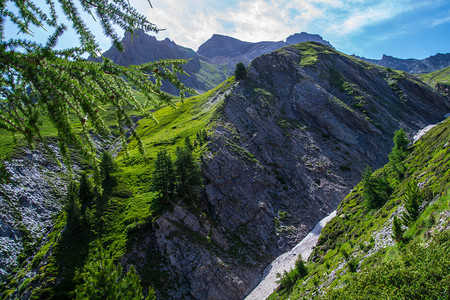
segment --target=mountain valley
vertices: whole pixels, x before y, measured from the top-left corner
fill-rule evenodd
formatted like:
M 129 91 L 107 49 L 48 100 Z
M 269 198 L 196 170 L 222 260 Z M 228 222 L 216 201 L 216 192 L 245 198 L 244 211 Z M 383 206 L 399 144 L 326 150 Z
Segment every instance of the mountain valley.
M 55 227 L 32 242 L 39 253 L 22 259 L 18 270 L 9 277 L 3 271 L 2 278 L 9 278 L 4 286 L 4 298 L 69 298 L 80 279 L 75 270 L 80 270 L 93 258 L 87 255 L 89 249 L 99 243 L 113 251 L 115 259 L 127 270 L 133 264 L 145 289 L 152 285 L 160 298 L 189 299 L 242 299 L 257 285 L 264 269 L 274 258 L 290 249 L 304 237 L 320 219 L 337 208 L 342 199 L 357 185 L 366 166 L 379 168 L 387 163 L 395 131 L 402 127 L 411 139 L 423 127 L 443 121 L 450 110 L 449 99 L 408 73 L 371 64 L 339 52 L 321 43 L 307 42 L 276 49 L 277 43 L 254 44 L 237 41 L 231 42 L 227 53 L 214 52 L 214 42 L 227 37 L 214 36 L 196 53 L 166 40 L 162 42 L 174 53 L 172 58 L 192 58 L 187 65 L 194 71 L 218 63 L 229 64 L 232 71 L 236 62 L 251 58 L 245 79 L 229 78 L 212 90 L 177 103 L 177 108 L 163 107 L 152 112 L 159 124 L 150 119 L 136 119 L 138 132 L 147 151 L 147 156 L 143 158 L 134 139 L 128 141 L 128 154 L 121 152 L 116 156 L 118 185 L 105 205 L 102 225 L 93 224 L 92 229 L 72 235 L 65 226 L 65 213 L 57 214 Z M 186 138 L 195 141 L 193 154 L 200 161 L 204 184 L 199 199 L 194 203 L 177 197 L 169 207 L 159 208 L 156 195 L 150 188 L 156 154 L 163 149 L 173 157 Z M 51 180 L 37 184 L 39 190 L 56 188 L 55 198 L 63 198 L 64 187 L 53 185 Z M 143 53 L 131 61 L 111 51 L 110 58 L 124 64 L 145 62 Z M 62 177 L 58 168 L 49 165 L 41 177 Z M 24 194 L 16 211 L 23 211 L 29 202 Z M 206 129 L 206 143 L 198 143 L 198 133 Z M 67 244 L 75 239 L 80 246 L 72 250 Z M 13 199 L 18 196 L 3 193 L 2 200 Z M 22 243 L 25 234 L 18 232 L 15 239 Z M 12 182 L 7 185 L 13 190 L 22 183 Z M 232 62 L 220 60 L 228 54 Z M 238 50 L 248 48 L 244 57 Z M 39 214 L 42 208 L 31 205 Z M 23 224 L 21 216 L 13 221 Z M 447 149 L 441 156 L 448 157 Z

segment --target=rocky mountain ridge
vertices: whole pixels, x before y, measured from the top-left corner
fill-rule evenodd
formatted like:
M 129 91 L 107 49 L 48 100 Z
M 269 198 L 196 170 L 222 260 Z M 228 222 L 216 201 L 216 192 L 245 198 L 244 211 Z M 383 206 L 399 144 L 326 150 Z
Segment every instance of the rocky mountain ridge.
M 450 66 L 450 53 L 443 54 L 439 53 L 438 54 L 428 57 L 424 59 L 401 59 L 390 56 L 384 54 L 380 60 L 374 59 L 370 59 L 353 55 L 356 57 L 363 60 L 380 66 L 387 67 L 398 70 L 407 72 L 412 74 L 429 73 L 437 71 L 445 68 Z
M 253 43 L 241 41 L 231 37 L 215 34 L 208 40 L 200 46 L 197 52 L 191 49 L 180 46 L 168 39 L 159 41 L 153 36 L 149 36 L 142 30 L 136 30 L 133 37 L 128 31 L 122 40 L 125 52 L 121 52 L 113 46 L 102 54 L 103 56 L 110 59 L 116 63 L 123 66 L 151 62 L 163 59 L 186 59 L 190 61 L 182 68 L 189 74 L 180 76 L 180 81 L 199 92 L 203 92 L 213 88 L 220 83 L 233 74 L 235 66 L 238 62 L 243 62 L 246 66 L 255 58 L 263 54 L 269 53 L 276 50 L 294 43 L 308 41 L 316 41 L 331 46 L 327 41 L 323 40 L 320 36 L 306 33 L 295 34 L 288 37 L 286 41 L 272 42 L 263 42 Z M 169 84 L 164 84 L 162 89 L 167 92 L 173 94 L 177 94 L 177 89 Z M 95 61 L 101 61 L 103 58 L 88 58 Z
M 252 60 L 261 55 L 269 53 L 284 47 L 302 42 L 313 41 L 332 47 L 330 43 L 326 41 L 319 35 L 302 32 L 303 33 L 297 33 L 288 37 L 285 42 L 283 41 L 271 42 L 267 41 L 252 43 L 239 40 L 231 37 L 215 34 L 198 48 L 197 53 L 201 58 L 203 60 L 216 64 L 230 64 L 234 67 L 237 63 L 242 62 L 247 66 Z
M 177 45 L 174 41 L 167 39 L 159 41 L 154 37 L 148 35 L 141 30 L 136 30 L 134 38 L 130 33 L 126 33 L 122 41 L 125 51 L 121 53 L 113 46 L 102 54 L 120 65 L 140 64 L 165 59 L 186 59 L 190 61 L 182 68 L 189 74 L 180 76 L 181 81 L 188 86 L 200 92 L 211 89 L 233 74 L 235 66 L 239 61 L 247 65 L 258 56 L 269 53 L 284 47 L 302 42 L 313 41 L 332 47 L 330 43 L 317 34 L 311 34 L 303 32 L 291 35 L 284 41 L 270 42 L 270 41 L 251 43 L 227 36 L 215 34 L 198 48 L 197 52 L 191 49 Z M 450 66 L 450 54 L 437 54 L 421 60 L 415 59 L 399 59 L 385 54 L 380 60 L 354 56 L 365 61 L 378 65 L 412 73 L 422 73 L 433 72 Z M 163 90 L 173 94 L 177 94 L 177 88 L 165 83 Z

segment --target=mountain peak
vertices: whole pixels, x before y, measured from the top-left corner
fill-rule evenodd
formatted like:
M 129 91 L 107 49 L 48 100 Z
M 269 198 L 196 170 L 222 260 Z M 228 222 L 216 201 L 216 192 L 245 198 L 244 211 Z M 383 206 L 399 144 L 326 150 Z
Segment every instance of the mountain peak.
M 290 36 L 286 39 L 286 43 L 290 45 L 295 44 L 297 44 L 303 42 L 312 41 L 320 43 L 334 48 L 329 42 L 325 40 L 318 34 L 311 34 L 304 32 L 300 32 L 302 33 L 296 33 Z

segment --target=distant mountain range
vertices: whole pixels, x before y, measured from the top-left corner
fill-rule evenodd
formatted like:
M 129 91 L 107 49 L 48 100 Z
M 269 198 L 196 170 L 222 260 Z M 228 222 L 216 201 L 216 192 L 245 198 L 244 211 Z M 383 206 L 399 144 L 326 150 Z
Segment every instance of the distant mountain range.
M 372 59 L 361 57 L 354 55 L 353 56 L 365 61 L 368 62 L 385 67 L 387 67 L 398 70 L 405 71 L 412 74 L 429 73 L 446 68 L 450 65 L 450 53 L 442 54 L 439 53 L 437 54 L 421 60 L 417 59 L 401 59 L 397 58 L 387 55 L 383 55 L 380 60 Z
M 133 38 L 130 33 L 126 33 L 122 41 L 124 48 L 124 52 L 121 52 L 113 46 L 102 54 L 103 56 L 110 59 L 116 63 L 123 66 L 151 62 L 163 59 L 189 59 L 189 61 L 183 68 L 189 76 L 184 75 L 180 77 L 181 82 L 190 87 L 200 92 L 203 92 L 213 88 L 233 74 L 235 66 L 238 62 L 242 62 L 247 65 L 258 56 L 269 53 L 289 45 L 307 41 L 315 41 L 331 47 L 329 42 L 324 40 L 318 34 L 297 33 L 288 37 L 286 41 L 272 42 L 260 42 L 254 43 L 242 41 L 231 37 L 215 34 L 208 40 L 200 46 L 197 52 L 191 49 L 177 45 L 177 44 L 169 39 L 158 41 L 155 37 L 147 35 L 143 30 L 136 30 Z M 164 84 L 162 89 L 169 93 L 176 94 L 178 89 L 168 84 Z M 101 58 L 89 58 L 92 60 L 101 61 Z
M 249 65 L 252 60 L 261 55 L 266 54 L 287 46 L 303 42 L 314 41 L 330 47 L 334 47 L 319 35 L 302 32 L 287 37 L 285 41 L 264 41 L 255 43 L 243 41 L 227 36 L 215 34 L 198 48 L 197 52 L 191 49 L 178 45 L 169 39 L 158 41 L 155 37 L 147 35 L 144 31 L 138 29 L 135 33 L 136 37 L 132 38 L 131 33 L 126 33 L 122 41 L 125 50 L 121 53 L 113 46 L 102 54 L 120 65 L 127 65 L 140 64 L 165 59 L 190 59 L 183 68 L 189 76 L 184 75 L 180 77 L 181 82 L 199 92 L 203 92 L 211 89 L 233 74 L 235 65 L 239 62 Z M 414 59 L 401 59 L 385 55 L 379 60 L 353 56 L 374 64 L 411 73 L 424 73 L 433 72 L 450 66 L 450 53 L 445 54 L 438 54 L 422 60 Z M 162 89 L 168 93 L 177 94 L 177 89 L 169 84 L 164 84 Z M 101 57 L 93 60 L 101 61 Z

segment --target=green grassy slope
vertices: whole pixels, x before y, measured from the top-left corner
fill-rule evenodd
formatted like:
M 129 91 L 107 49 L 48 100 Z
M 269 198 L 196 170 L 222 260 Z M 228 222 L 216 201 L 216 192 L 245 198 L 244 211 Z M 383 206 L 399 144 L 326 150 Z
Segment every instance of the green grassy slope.
M 326 225 L 311 257 L 312 261 L 307 262 L 308 275 L 300 279 L 294 278 L 294 286 L 281 289 L 271 295 L 270 299 L 285 299 L 314 298 L 320 297 L 329 299 L 416 298 L 448 298 L 450 277 L 449 235 L 450 221 L 450 118 L 443 123 L 435 127 L 411 147 L 410 153 L 404 162 L 407 171 L 404 178 L 399 178 L 389 164 L 375 172 L 375 176 L 387 178 L 392 188 L 392 193 L 381 208 L 369 211 L 364 204 L 362 184 L 357 185 L 339 206 L 337 216 Z M 392 237 L 392 222 L 395 215 L 402 216 L 408 187 L 413 181 L 421 187 L 423 200 L 421 214 L 417 220 L 405 228 L 404 240 L 396 243 Z
M 0 288 L 2 292 L 2 299 L 15 298 L 32 292 L 32 299 L 67 299 L 73 297 L 73 290 L 80 281 L 80 272 L 92 259 L 91 252 L 99 243 L 118 259 L 129 251 L 130 243 L 140 229 L 152 226 L 152 220 L 164 211 L 155 200 L 155 193 L 151 191 L 149 186 L 153 167 L 153 160 L 159 150 L 166 149 L 173 157 L 176 147 L 183 145 L 185 137 L 189 136 L 193 142 L 198 132 L 214 125 L 214 120 L 223 100 L 222 94 L 235 82 L 232 77 L 218 87 L 206 93 L 175 104 L 176 108 L 172 107 L 163 107 L 154 111 L 153 115 L 158 123 L 151 119 L 142 119 L 138 122 L 137 129 L 147 150 L 145 157 L 138 151 L 136 141 L 130 140 L 128 155 L 122 152 L 117 159 L 119 169 L 115 174 L 118 183 L 107 200 L 97 200 L 92 210 L 94 215 L 90 228 L 82 228 L 73 234 L 66 229 L 66 213 L 62 212 L 57 216 L 53 230 L 41 245 L 35 256 L 24 262 Z M 166 276 L 156 267 L 165 260 L 156 251 L 148 254 L 154 264 L 145 274 L 140 274 L 143 286 L 148 287 Z M 206 149 L 206 145 L 198 145 L 194 150 L 197 157 Z M 28 274 L 34 274 L 31 278 Z
M 427 83 L 433 87 L 438 83 L 441 83 L 450 84 L 450 67 L 448 67 L 431 73 L 423 74 L 417 74 L 416 76 L 426 83 Z
M 28 145 L 22 136 L 17 134 L 15 135 L 3 129 L 0 129 L 0 158 L 8 159 L 16 155 L 21 153 L 21 150 Z M 47 141 L 52 141 L 56 144 L 55 139 L 57 135 L 57 131 L 50 121 L 45 116 L 41 116 L 40 130 L 43 138 Z M 117 125 L 116 112 L 107 108 L 109 107 L 104 107 L 104 110 L 100 111 L 100 115 L 104 121 L 105 125 L 111 128 L 113 134 L 118 135 L 118 132 L 112 126 Z M 146 104 L 147 98 L 141 93 L 135 90 L 134 95 L 136 100 L 142 105 Z M 81 129 L 81 125 L 76 117 L 74 115 L 69 117 L 72 124 L 73 128 L 77 129 L 77 128 Z M 129 115 L 141 116 L 141 112 L 134 110 L 127 110 Z M 151 105 L 146 109 L 152 109 Z
M 205 129 L 212 128 L 213 124 L 213 119 L 217 109 L 221 107 L 221 101 L 210 103 L 211 97 L 215 96 L 219 98 L 234 82 L 234 76 L 215 88 L 203 94 L 186 99 L 184 103 L 180 102 L 176 104 L 177 108 L 169 107 L 164 107 L 152 113 L 158 123 L 151 119 L 144 119 L 139 121 L 136 131 L 142 139 L 143 144 L 146 150 L 145 157 L 139 153 L 136 141 L 130 141 L 129 145 L 128 154 L 124 153 L 120 154 L 117 160 L 121 170 L 121 174 L 134 191 L 139 192 L 145 192 L 148 185 L 149 179 L 152 169 L 152 161 L 156 156 L 157 152 L 164 149 L 167 150 L 170 155 L 174 156 L 176 148 L 183 145 L 186 135 L 192 141 L 196 140 L 196 136 L 199 131 Z M 195 149 L 195 153 L 198 157 L 204 149 L 200 147 Z

